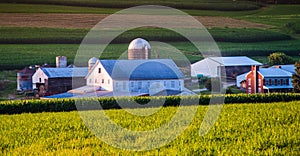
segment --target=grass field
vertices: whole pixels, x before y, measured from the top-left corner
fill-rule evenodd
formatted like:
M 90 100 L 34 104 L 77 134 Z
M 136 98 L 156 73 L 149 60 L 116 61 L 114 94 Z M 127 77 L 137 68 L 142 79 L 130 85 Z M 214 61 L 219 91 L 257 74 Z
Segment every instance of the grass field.
M 200 137 L 198 134 L 201 123 L 208 106 L 190 106 L 186 109 L 198 109 L 193 121 L 183 134 L 169 144 L 159 149 L 141 152 L 133 152 L 112 147 L 97 139 L 87 128 L 83 123 L 77 112 L 43 113 L 12 115 L 0 115 L 0 148 L 3 155 L 9 154 L 16 155 L 23 154 L 28 155 L 32 154 L 59 155 L 97 155 L 119 154 L 124 155 L 191 155 L 300 155 L 300 132 L 298 128 L 300 125 L 300 119 L 298 114 L 300 113 L 300 101 L 286 102 L 266 104 L 244 104 L 224 105 L 221 113 L 217 121 L 207 135 Z M 140 130 L 144 131 L 159 127 L 168 121 L 174 114 L 177 110 L 177 107 L 164 107 L 151 116 L 141 117 L 130 115 L 124 110 L 109 110 L 105 111 L 106 115 L 119 125 L 130 130 Z M 138 111 L 150 111 L 145 108 Z M 97 111 L 91 111 L 91 113 L 97 113 Z

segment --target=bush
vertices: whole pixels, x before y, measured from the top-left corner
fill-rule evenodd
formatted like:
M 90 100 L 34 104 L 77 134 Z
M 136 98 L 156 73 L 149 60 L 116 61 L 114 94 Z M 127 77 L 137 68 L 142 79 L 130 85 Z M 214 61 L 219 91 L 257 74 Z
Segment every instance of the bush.
M 53 112 L 73 111 L 78 110 L 99 110 L 100 106 L 104 109 L 119 109 L 121 108 L 118 103 L 122 102 L 125 106 L 125 108 L 132 108 L 132 102 L 134 101 L 140 104 L 147 104 L 151 100 L 153 100 L 155 104 L 161 104 L 164 100 L 164 107 L 171 106 L 179 106 L 181 101 L 188 102 L 184 105 L 192 105 L 198 103 L 191 103 L 199 100 L 198 105 L 209 105 L 212 95 L 200 95 L 198 96 L 175 96 L 159 97 L 161 96 L 153 97 L 120 97 L 116 98 L 112 97 L 99 98 L 77 99 L 75 106 L 75 99 L 61 99 L 39 100 L 27 100 L 5 101 L 0 101 L 0 114 L 17 114 L 22 113 Z M 236 94 L 218 95 L 214 95 L 213 94 L 214 98 L 219 98 L 222 102 L 225 97 L 225 103 L 257 103 L 262 102 L 266 103 L 283 101 L 287 101 L 300 100 L 300 94 L 294 93 L 273 93 L 271 94 Z

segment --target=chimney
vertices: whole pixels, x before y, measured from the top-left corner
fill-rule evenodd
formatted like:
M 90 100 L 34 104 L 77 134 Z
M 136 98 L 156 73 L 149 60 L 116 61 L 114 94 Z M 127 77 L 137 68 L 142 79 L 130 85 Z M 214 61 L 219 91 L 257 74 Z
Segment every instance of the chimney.
M 276 65 L 275 68 L 281 68 L 281 66 L 280 65 Z
M 254 65 L 250 68 L 252 68 L 253 78 L 252 77 L 253 83 L 253 87 L 254 85 L 253 90 L 254 88 L 253 92 L 256 93 L 257 93 L 258 87 L 258 75 L 259 67 L 255 65 Z

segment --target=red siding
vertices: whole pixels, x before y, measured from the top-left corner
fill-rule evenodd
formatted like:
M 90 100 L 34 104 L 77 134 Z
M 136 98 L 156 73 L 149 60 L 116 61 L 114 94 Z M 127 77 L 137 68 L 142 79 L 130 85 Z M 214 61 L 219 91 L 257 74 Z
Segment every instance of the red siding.
M 251 71 L 247 74 L 246 79 L 246 93 L 250 94 L 257 93 L 263 93 L 263 76 L 257 72 L 258 67 L 254 66 L 252 66 Z

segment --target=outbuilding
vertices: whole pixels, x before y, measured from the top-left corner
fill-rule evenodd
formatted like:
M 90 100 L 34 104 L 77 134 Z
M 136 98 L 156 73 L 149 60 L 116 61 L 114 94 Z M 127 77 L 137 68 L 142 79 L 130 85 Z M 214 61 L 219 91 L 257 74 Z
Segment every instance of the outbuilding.
M 209 77 L 216 77 L 221 76 L 226 74 L 226 78 L 235 80 L 238 75 L 242 74 L 251 70 L 251 66 L 255 65 L 257 66 L 262 65 L 262 64 L 256 61 L 245 56 L 234 56 L 232 57 L 209 57 L 195 63 L 191 65 L 191 77 L 195 77 L 200 74 Z
M 85 81 L 84 77 L 86 76 L 88 72 L 88 68 L 86 67 L 82 67 L 80 68 L 40 68 L 33 74 L 32 79 L 32 84 L 33 89 L 37 89 L 39 92 L 40 96 L 58 94 L 58 93 L 62 93 L 77 87 L 83 86 L 85 85 Z

